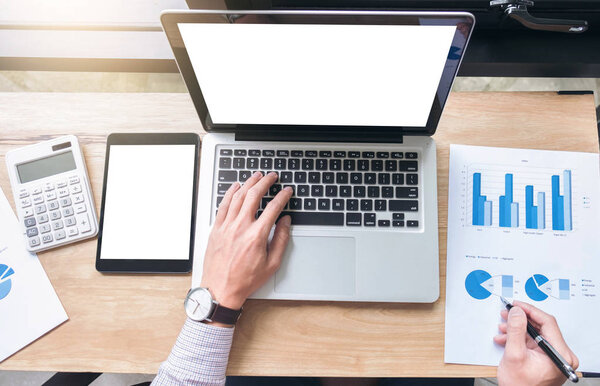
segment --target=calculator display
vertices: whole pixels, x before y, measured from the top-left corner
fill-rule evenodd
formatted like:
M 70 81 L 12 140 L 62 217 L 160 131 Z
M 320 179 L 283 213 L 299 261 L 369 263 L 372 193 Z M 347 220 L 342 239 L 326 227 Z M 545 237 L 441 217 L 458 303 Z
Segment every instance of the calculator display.
M 59 154 L 28 162 L 17 165 L 17 169 L 19 177 L 21 183 L 25 183 L 43 178 L 76 169 L 76 166 L 72 151 L 68 151 Z

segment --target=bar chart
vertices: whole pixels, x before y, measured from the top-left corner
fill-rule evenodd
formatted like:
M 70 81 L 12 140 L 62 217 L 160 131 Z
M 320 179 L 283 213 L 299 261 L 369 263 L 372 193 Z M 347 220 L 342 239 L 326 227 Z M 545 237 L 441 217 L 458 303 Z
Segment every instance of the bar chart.
M 551 170 L 543 168 L 515 168 L 516 170 L 507 170 L 499 166 L 493 167 L 485 165 L 471 165 L 468 175 L 468 186 L 471 192 L 466 195 L 467 202 L 466 209 L 470 214 L 470 225 L 481 227 L 519 228 L 530 230 L 573 231 L 573 205 L 572 170 L 568 169 L 556 170 Z

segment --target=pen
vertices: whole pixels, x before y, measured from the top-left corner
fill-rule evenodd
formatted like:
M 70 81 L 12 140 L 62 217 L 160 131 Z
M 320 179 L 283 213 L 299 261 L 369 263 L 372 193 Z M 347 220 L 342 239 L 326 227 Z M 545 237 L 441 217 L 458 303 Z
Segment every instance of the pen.
M 529 335 L 548 356 L 562 373 L 571 381 L 575 383 L 580 380 L 574 370 L 543 336 L 541 336 L 537 330 L 527 320 L 527 331 Z M 502 301 L 508 311 L 514 306 L 507 301 L 504 297 L 500 296 L 501 301 Z

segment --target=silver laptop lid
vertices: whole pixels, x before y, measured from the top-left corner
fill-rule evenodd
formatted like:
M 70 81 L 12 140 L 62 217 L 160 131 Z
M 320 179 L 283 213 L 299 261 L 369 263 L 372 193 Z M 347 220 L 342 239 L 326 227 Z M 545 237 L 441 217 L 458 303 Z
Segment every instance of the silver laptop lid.
M 472 15 L 464 13 L 349 12 L 329 11 L 166 11 L 161 18 L 181 72 L 205 129 L 209 131 L 275 131 L 282 134 L 296 130 L 350 133 L 354 131 L 367 132 L 376 128 L 391 135 L 411 134 L 430 135 L 434 133 L 474 24 Z

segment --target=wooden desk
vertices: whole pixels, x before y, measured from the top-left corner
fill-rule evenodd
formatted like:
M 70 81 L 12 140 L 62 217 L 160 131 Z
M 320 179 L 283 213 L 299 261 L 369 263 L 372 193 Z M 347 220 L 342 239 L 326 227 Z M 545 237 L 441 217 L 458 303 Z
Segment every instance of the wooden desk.
M 554 93 L 453 93 L 448 103 L 435 138 L 438 147 L 439 225 L 441 296 L 436 303 L 423 305 L 272 301 L 249 301 L 236 332 L 228 373 L 234 375 L 408 376 L 496 376 L 494 367 L 446 365 L 443 360 L 449 143 L 544 149 L 598 152 L 598 141 L 593 95 L 558 95 Z M 168 354 L 185 318 L 182 301 L 191 281 L 190 276 L 136 275 L 102 275 L 94 269 L 96 239 L 38 254 L 71 320 L 0 364 L 0 369 L 155 373 Z M 12 195 L 3 158 L 8 150 L 63 134 L 76 134 L 82 143 L 97 207 L 100 203 L 106 135 L 112 132 L 200 131 L 200 124 L 188 94 L 116 94 L 0 93 L 0 185 L 13 204 Z

